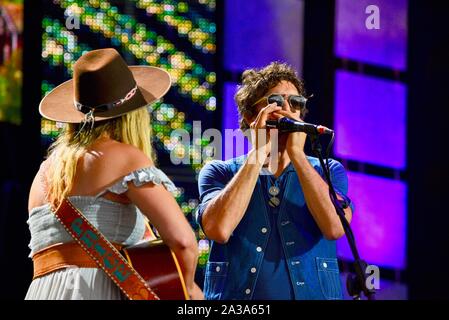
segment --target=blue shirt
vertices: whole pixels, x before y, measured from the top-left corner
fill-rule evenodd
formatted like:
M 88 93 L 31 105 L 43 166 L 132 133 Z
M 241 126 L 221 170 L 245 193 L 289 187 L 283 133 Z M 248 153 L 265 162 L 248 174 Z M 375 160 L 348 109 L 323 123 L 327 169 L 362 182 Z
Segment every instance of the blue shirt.
M 273 299 L 278 296 L 283 299 L 341 299 L 342 295 L 335 241 L 325 239 L 308 209 L 299 179 L 294 168 L 291 164 L 283 174 L 279 182 L 283 187 L 282 200 L 274 213 L 267 205 L 267 187 L 265 178 L 260 176 L 255 187 L 246 211 L 227 243 L 223 244 L 211 241 L 210 257 L 205 269 L 204 292 L 207 299 L 238 299 L 242 300 L 257 299 Z M 200 203 L 196 212 L 196 218 L 201 227 L 202 215 L 209 202 L 219 194 L 237 173 L 244 162 L 245 156 L 225 161 L 213 161 L 204 166 L 199 175 L 198 181 L 200 196 Z M 348 188 L 346 172 L 340 162 L 330 159 L 330 167 L 332 183 L 337 192 L 353 205 L 346 196 Z M 309 163 L 322 177 L 323 175 L 318 159 L 308 156 Z M 279 285 L 272 280 L 274 276 Z
M 286 186 L 286 177 L 290 174 L 296 174 L 291 162 L 284 170 L 280 176 L 276 179 L 267 169 L 264 175 L 260 175 L 260 179 L 264 189 L 265 203 L 268 213 L 271 229 L 265 254 L 256 283 L 253 299 L 258 300 L 290 300 L 294 299 L 294 294 L 288 270 L 287 262 L 283 250 L 279 231 L 277 225 L 279 210 L 279 206 L 271 206 L 269 203 L 271 196 L 269 190 L 271 186 L 277 186 L 280 193 L 276 196 L 282 203 L 284 191 Z

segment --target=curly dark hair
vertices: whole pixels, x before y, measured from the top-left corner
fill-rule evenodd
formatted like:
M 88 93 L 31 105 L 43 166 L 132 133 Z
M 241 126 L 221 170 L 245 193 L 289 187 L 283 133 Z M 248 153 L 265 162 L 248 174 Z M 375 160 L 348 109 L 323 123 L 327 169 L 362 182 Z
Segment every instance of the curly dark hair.
M 282 81 L 287 81 L 293 84 L 301 95 L 305 95 L 305 91 L 303 81 L 298 76 L 295 70 L 289 64 L 278 62 L 273 62 L 268 65 L 260 69 L 249 69 L 244 71 L 242 75 L 242 84 L 239 86 L 234 98 L 238 107 L 239 117 L 239 126 L 242 131 L 248 129 L 249 127 L 244 118 L 245 115 L 251 117 L 255 115 L 256 106 L 252 105 L 267 93 L 270 89 L 274 87 Z M 308 111 L 306 107 L 300 109 L 301 115 L 303 119 Z

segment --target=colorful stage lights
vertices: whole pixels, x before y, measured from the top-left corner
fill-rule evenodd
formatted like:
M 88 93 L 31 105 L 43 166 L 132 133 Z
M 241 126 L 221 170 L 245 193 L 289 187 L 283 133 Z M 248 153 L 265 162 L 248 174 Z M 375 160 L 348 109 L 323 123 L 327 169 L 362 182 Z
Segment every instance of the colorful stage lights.
M 210 117 L 210 112 L 216 110 L 216 98 L 214 92 L 216 76 L 208 62 L 215 51 L 215 23 L 210 19 L 215 9 L 215 1 L 185 1 L 163 0 L 156 1 L 134 0 L 128 2 L 91 0 L 48 0 L 42 22 L 43 33 L 42 40 L 42 59 L 46 64 L 44 72 L 46 81 L 42 82 L 42 92 L 43 96 L 61 82 L 71 77 L 74 62 L 86 51 L 105 46 L 117 48 L 130 64 L 150 65 L 159 66 L 167 70 L 172 78 L 173 88 L 170 93 L 178 101 L 190 101 L 189 104 L 203 110 L 206 117 Z M 153 137 L 160 152 L 170 153 L 175 147 L 169 136 L 174 129 L 184 129 L 191 133 L 192 125 L 186 119 L 186 115 L 182 109 L 184 103 L 170 103 L 160 102 L 151 106 Z M 188 198 L 189 190 L 180 188 L 175 196 L 185 214 L 191 213 L 197 205 L 196 200 Z M 51 139 L 57 136 L 62 126 L 47 120 L 42 120 L 42 138 Z M 197 163 L 201 158 L 201 154 L 187 146 L 175 151 L 181 154 L 190 154 L 193 158 L 191 166 L 197 174 L 202 165 Z M 68 18 L 75 19 L 79 22 L 79 28 L 71 28 L 66 24 Z M 182 50 L 173 37 L 173 31 L 184 43 Z M 186 39 L 190 44 L 192 48 L 185 48 Z M 158 23 L 158 28 L 153 28 L 153 23 Z

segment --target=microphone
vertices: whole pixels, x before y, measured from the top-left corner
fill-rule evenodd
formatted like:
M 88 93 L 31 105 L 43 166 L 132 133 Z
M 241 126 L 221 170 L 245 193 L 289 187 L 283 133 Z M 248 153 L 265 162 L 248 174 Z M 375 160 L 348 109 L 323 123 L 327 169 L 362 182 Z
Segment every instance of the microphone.
M 275 128 L 283 132 L 302 132 L 306 133 L 310 135 L 333 134 L 334 131 L 326 127 L 320 125 L 316 125 L 295 120 L 285 117 L 278 120 L 266 120 L 266 128 Z

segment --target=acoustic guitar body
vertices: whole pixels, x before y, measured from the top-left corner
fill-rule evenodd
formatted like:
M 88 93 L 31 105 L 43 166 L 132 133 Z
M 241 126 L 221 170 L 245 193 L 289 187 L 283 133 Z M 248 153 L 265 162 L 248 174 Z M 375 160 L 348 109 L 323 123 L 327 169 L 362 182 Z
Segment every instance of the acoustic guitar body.
M 187 300 L 188 296 L 185 284 L 179 264 L 175 255 L 168 246 L 163 243 L 162 240 L 155 240 L 151 241 L 143 241 L 135 245 L 121 249 L 128 261 L 135 270 L 140 274 L 150 287 L 161 300 Z

